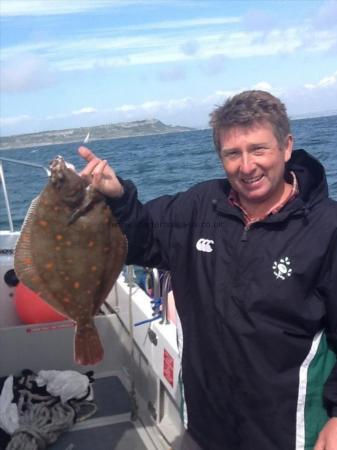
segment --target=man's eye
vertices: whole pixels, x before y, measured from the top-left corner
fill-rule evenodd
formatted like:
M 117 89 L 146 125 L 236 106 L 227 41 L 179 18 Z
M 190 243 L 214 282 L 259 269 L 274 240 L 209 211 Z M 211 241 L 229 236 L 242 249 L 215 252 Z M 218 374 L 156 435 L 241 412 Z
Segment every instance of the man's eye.
M 227 152 L 223 154 L 224 158 L 231 159 L 233 159 L 239 156 L 239 152 L 235 151 L 230 151 L 232 152 Z
M 265 147 L 261 146 L 262 147 L 257 147 L 254 149 L 254 153 L 256 154 L 260 154 L 264 153 L 266 149 Z

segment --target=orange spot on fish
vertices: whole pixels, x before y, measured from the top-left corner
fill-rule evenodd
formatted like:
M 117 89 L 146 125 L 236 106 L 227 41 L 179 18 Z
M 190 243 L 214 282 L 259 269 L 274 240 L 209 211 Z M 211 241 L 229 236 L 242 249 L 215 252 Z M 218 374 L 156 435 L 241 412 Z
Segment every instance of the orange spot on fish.
M 48 222 L 45 220 L 40 220 L 39 223 L 39 225 L 43 227 L 47 227 L 48 226 Z
M 88 246 L 90 248 L 92 248 L 94 245 L 94 241 L 89 241 Z
M 94 265 L 95 266 L 91 266 L 91 270 L 92 272 L 96 272 L 97 271 L 97 267 Z
M 80 283 L 76 281 L 74 284 L 74 288 L 77 289 L 80 287 Z
M 32 259 L 28 257 L 27 257 L 23 259 L 22 260 L 23 264 L 27 265 L 31 265 L 32 263 Z
M 54 263 L 51 261 L 49 261 L 49 262 L 45 264 L 45 268 L 48 270 L 50 270 L 54 267 Z
M 59 241 L 63 240 L 63 235 L 59 234 L 58 233 L 55 237 L 55 239 Z

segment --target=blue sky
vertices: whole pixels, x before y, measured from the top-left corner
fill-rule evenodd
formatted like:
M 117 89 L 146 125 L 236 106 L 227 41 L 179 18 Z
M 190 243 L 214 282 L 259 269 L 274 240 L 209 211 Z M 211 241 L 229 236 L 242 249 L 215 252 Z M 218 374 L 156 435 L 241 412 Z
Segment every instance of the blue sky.
M 154 0 L 0 0 L 1 20 L 0 135 L 8 135 L 153 118 L 158 118 L 166 123 L 200 127 L 207 126 L 210 112 L 228 97 L 241 90 L 256 88 L 271 91 L 285 102 L 291 116 L 337 111 L 337 0 L 266 0 L 262 1 Z

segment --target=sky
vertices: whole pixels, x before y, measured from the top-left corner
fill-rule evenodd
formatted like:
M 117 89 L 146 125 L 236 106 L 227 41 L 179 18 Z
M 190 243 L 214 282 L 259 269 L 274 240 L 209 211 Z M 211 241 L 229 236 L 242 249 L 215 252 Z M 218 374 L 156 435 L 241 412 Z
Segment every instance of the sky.
M 207 127 L 212 110 L 234 94 L 246 89 L 262 89 L 279 96 L 286 105 L 291 117 L 328 114 L 337 111 L 337 0 L 133 0 L 0 0 L 0 136 L 97 125 L 155 118 L 172 125 L 182 125 L 200 128 Z

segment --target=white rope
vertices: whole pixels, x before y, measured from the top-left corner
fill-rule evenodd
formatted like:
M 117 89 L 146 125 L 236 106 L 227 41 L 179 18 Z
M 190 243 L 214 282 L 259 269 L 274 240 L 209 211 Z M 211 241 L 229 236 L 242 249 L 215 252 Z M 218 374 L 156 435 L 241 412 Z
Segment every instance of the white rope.
M 40 403 L 30 404 L 26 411 L 20 417 L 20 428 L 14 433 L 10 442 L 5 450 L 40 450 L 44 449 L 50 444 L 54 443 L 60 434 L 67 430 L 73 425 L 75 417 L 75 411 L 69 404 L 63 404 L 58 402 L 52 406 Z
M 82 421 L 92 416 L 97 411 L 97 407 L 94 403 L 84 400 L 71 400 L 65 403 L 61 403 L 57 397 L 46 395 L 41 395 L 35 394 L 26 389 L 19 389 L 20 397 L 18 401 L 19 421 L 20 426 L 12 436 L 11 440 L 5 450 L 43 450 L 58 439 L 59 435 L 72 427 L 75 421 Z M 81 410 L 85 409 L 89 407 L 88 411 L 80 416 Z

